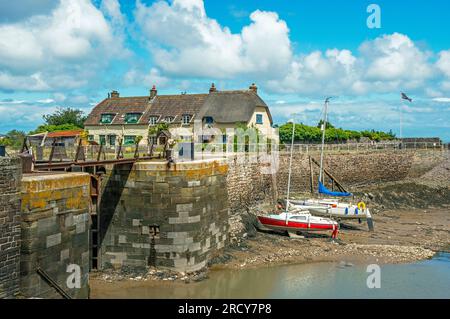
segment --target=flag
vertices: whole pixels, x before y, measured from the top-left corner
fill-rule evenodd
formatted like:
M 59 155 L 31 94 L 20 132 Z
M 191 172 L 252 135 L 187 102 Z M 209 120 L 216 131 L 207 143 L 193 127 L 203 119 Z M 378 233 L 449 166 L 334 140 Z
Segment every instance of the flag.
M 412 102 L 412 99 L 408 97 L 405 93 L 401 93 L 401 98 L 410 101 L 408 102 Z

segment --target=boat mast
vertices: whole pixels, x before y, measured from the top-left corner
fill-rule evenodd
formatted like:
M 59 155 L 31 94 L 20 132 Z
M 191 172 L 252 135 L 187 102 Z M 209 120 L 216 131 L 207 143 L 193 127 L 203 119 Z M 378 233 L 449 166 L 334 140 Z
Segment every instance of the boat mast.
M 292 119 L 288 121 L 288 123 L 292 123 L 292 134 L 291 143 L 290 156 L 289 169 L 288 178 L 287 197 L 286 208 L 288 211 L 290 202 L 289 201 L 290 192 L 291 178 L 292 163 L 293 153 L 294 142 L 295 128 L 295 121 Z
M 322 127 L 322 140 L 321 151 L 320 164 L 319 181 L 323 183 L 323 161 L 324 149 L 325 135 L 327 120 L 327 114 L 329 99 L 330 101 L 331 97 L 327 97 L 325 101 L 324 111 Z

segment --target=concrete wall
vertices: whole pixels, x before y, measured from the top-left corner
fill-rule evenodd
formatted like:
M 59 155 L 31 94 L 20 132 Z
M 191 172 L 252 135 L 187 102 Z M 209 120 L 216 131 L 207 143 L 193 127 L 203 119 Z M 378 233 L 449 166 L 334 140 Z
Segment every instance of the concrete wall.
M 14 298 L 19 292 L 19 277 L 20 255 L 20 195 L 21 163 L 19 158 L 10 158 L 0 157 L 0 299 L 5 298 Z
M 82 173 L 42 173 L 40 174 L 24 175 L 22 181 L 22 203 L 21 207 L 22 215 L 22 237 L 20 275 L 21 294 L 25 297 L 62 298 L 59 293 L 37 274 L 37 265 L 47 272 L 51 278 L 73 298 L 87 298 L 89 294 L 89 258 L 90 200 L 90 178 L 88 174 Z M 67 286 L 67 279 L 72 274 L 67 272 L 67 267 L 71 264 L 75 264 L 81 267 L 81 287 L 72 289 Z
M 128 166 L 124 165 L 109 169 L 103 184 L 103 192 L 100 206 L 101 248 L 102 267 L 123 268 L 121 267 L 139 268 L 154 266 L 188 272 L 198 270 L 204 267 L 211 256 L 224 247 L 228 239 L 228 208 L 226 180 L 227 166 L 225 160 L 205 160 L 191 162 L 179 163 L 169 169 L 165 162 L 143 162 Z M 158 225 L 160 233 L 154 238 L 151 231 L 151 225 Z

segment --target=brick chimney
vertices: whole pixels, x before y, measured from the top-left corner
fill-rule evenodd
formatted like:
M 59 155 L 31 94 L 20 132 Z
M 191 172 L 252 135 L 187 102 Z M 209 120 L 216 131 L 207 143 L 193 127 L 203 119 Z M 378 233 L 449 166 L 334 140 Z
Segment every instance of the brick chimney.
M 257 93 L 257 85 L 256 87 L 255 83 L 251 83 L 253 84 L 249 87 L 249 90 L 253 91 L 256 95 Z
M 110 93 L 110 97 L 113 98 L 119 98 L 120 96 L 119 92 L 115 90 L 114 90 Z
M 217 90 L 214 83 L 212 83 L 210 89 L 209 88 L 209 93 L 217 92 Z
M 157 95 L 157 90 L 155 85 L 153 85 L 152 89 L 150 91 L 150 99 L 152 99 L 156 97 Z

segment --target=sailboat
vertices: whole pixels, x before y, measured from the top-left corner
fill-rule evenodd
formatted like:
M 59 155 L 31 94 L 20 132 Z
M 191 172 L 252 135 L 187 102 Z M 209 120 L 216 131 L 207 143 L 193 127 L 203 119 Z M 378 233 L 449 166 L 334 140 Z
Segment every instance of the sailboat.
M 359 202 L 356 206 L 349 203 L 340 202 L 336 199 L 322 199 L 291 200 L 287 200 L 286 205 L 286 209 L 289 210 L 305 209 L 316 215 L 327 216 L 331 218 L 342 219 L 358 219 L 360 222 L 363 218 L 366 220 L 370 231 L 373 231 L 373 223 L 369 208 L 367 208 L 365 202 Z M 322 123 L 321 129 L 322 131 L 322 140 L 320 162 L 320 168 L 318 184 L 318 194 L 336 197 L 349 197 L 353 195 L 349 192 L 333 191 L 325 187 L 324 182 L 324 168 L 323 164 L 324 154 L 325 135 L 327 122 L 327 115 L 329 102 L 332 97 L 328 97 L 325 101 Z
M 295 129 L 295 124 L 293 120 L 291 120 L 293 125 L 290 157 L 288 182 L 286 210 L 278 214 L 273 214 L 262 216 L 257 216 L 260 225 L 259 226 L 260 229 L 266 229 L 287 231 L 290 237 L 297 237 L 296 232 L 301 231 L 307 232 L 314 231 L 332 231 L 331 238 L 336 238 L 339 230 L 339 224 L 335 221 L 329 218 L 325 218 L 312 215 L 309 210 L 304 208 L 294 209 L 290 209 L 289 200 L 290 194 L 291 178 L 292 166 L 293 148 Z
M 258 216 L 259 221 L 263 227 L 259 227 L 263 229 L 279 230 L 286 231 L 292 237 L 296 237 L 296 232 L 299 231 L 307 232 L 332 231 L 331 238 L 335 239 L 337 237 L 339 229 L 339 224 L 335 221 L 329 218 L 313 216 L 310 212 L 300 210 L 298 211 L 283 212 L 279 214 L 273 214 L 265 216 Z

